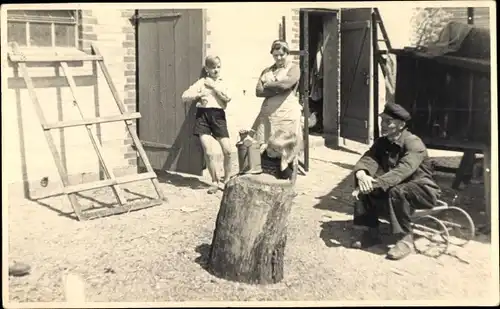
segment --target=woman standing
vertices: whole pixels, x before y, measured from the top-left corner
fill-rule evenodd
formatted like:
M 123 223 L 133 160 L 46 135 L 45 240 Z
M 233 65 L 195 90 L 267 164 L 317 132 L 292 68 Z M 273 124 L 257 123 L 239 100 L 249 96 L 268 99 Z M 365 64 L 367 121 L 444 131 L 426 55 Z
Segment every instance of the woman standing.
M 221 61 L 219 57 L 215 56 L 207 56 L 205 60 L 205 65 L 202 71 L 202 77 L 187 89 L 182 95 L 183 102 L 196 102 L 197 112 L 193 135 L 199 136 L 203 148 L 208 169 L 212 179 L 212 184 L 207 192 L 210 194 L 217 192 L 220 180 L 218 176 L 214 160 L 215 153 L 212 147 L 212 138 L 215 138 L 221 146 L 224 157 L 224 181 L 228 181 L 231 173 L 231 145 L 227 125 L 225 109 L 231 98 L 224 82 L 220 75 Z
M 292 153 L 287 153 L 283 160 L 283 166 L 292 161 L 296 155 L 301 151 L 302 144 L 301 107 L 296 92 L 300 78 L 300 70 L 299 66 L 293 63 L 289 56 L 289 48 L 287 43 L 282 40 L 275 40 L 272 44 L 270 52 L 274 59 L 275 63 L 271 66 L 262 71 L 256 87 L 256 96 L 264 98 L 261 108 L 253 127 L 256 132 L 256 138 L 261 144 L 261 153 L 267 148 L 267 144 L 270 138 L 274 136 L 278 132 L 288 132 L 295 135 L 296 145 Z

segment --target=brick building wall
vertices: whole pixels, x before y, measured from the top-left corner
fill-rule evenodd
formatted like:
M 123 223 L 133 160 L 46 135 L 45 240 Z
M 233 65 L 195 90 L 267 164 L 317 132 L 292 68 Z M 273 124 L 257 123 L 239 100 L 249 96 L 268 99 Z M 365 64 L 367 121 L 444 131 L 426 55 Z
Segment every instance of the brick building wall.
M 5 132 L 10 132 L 5 137 L 4 146 L 8 150 L 4 159 L 8 162 L 6 172 L 10 194 L 17 196 L 27 195 L 33 197 L 44 196 L 60 192 L 62 186 L 56 167 L 23 80 L 17 75 L 14 67 L 10 63 L 6 69 L 8 85 L 3 97 L 3 102 L 11 102 L 4 105 L 2 111 Z M 121 99 L 131 113 L 136 110 L 135 71 L 135 29 L 130 17 L 134 14 L 134 10 L 105 9 L 79 10 L 78 41 L 78 48 L 56 48 L 59 53 L 65 55 L 91 52 L 91 44 L 95 43 L 99 47 Z M 96 154 L 84 126 L 51 131 L 59 153 L 70 177 L 70 184 L 76 184 L 97 180 L 101 172 Z M 53 65 L 43 67 L 37 65 L 28 69 L 34 81 L 37 95 L 48 123 L 79 119 L 80 116 L 72 103 L 73 99 L 62 70 Z M 84 116 L 88 118 L 117 115 L 119 111 L 110 92 L 109 87 L 98 65 L 93 66 L 91 62 L 69 63 L 70 69 L 75 78 L 77 89 L 76 95 Z M 132 141 L 123 122 L 101 124 L 94 126 L 94 131 L 101 141 L 104 153 L 117 177 L 136 172 L 137 156 L 131 145 Z M 21 51 L 27 55 L 34 54 L 53 53 L 54 49 L 32 49 L 26 48 Z M 40 180 L 45 177 L 49 178 L 48 186 L 42 187 Z

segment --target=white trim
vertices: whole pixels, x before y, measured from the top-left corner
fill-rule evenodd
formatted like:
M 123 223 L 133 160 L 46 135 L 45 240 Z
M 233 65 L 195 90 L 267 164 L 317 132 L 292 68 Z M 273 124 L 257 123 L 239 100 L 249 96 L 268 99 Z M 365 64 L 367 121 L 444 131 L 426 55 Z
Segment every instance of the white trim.
M 30 22 L 26 22 L 26 46 L 29 47 L 31 46 L 31 42 L 30 37 L 31 37 L 30 32 Z
M 54 47 L 56 46 L 55 29 L 55 23 L 51 23 L 51 46 Z

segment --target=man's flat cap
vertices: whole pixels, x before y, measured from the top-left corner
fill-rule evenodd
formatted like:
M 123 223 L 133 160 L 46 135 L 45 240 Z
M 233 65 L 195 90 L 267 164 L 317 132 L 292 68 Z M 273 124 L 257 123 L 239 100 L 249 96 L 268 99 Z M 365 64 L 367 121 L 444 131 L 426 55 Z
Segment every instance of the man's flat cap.
M 379 115 L 381 116 L 385 115 L 391 117 L 391 118 L 401 120 L 406 122 L 410 120 L 411 119 L 411 115 L 410 114 L 406 109 L 399 105 L 395 103 L 391 102 L 387 102 L 384 108 L 384 111 Z

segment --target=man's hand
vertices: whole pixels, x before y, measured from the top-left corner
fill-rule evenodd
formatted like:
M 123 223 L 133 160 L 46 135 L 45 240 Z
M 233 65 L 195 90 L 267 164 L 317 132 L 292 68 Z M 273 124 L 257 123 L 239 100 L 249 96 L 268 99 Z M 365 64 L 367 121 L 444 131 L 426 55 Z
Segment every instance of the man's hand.
M 363 194 L 367 194 L 373 191 L 374 189 L 372 184 L 378 181 L 369 175 L 367 175 L 365 171 L 358 171 L 356 174 L 356 178 L 358 179 L 358 183 L 359 191 Z

